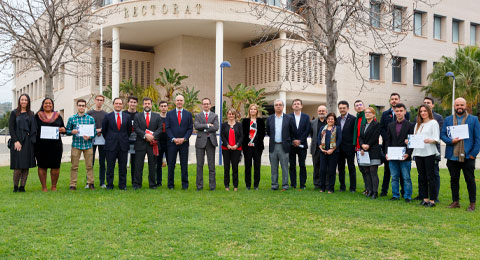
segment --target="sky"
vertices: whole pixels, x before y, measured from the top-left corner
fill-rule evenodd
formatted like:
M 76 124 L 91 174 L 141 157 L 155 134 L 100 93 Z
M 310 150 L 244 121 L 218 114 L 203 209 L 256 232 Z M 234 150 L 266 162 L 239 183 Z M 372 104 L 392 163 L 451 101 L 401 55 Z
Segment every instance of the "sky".
M 10 74 L 12 73 L 11 69 L 12 69 L 10 65 L 9 68 L 6 68 L 10 71 L 6 73 L 0 73 L 0 103 L 7 102 L 12 102 L 12 94 L 11 89 L 13 86 L 13 82 L 11 81 L 6 82 L 8 78 L 5 74 Z

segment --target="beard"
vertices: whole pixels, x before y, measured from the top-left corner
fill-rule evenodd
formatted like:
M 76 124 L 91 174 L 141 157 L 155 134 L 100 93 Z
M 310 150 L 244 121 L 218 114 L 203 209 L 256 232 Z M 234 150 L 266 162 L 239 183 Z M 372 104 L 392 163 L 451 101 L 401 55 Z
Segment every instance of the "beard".
M 465 112 L 466 111 L 462 108 L 459 108 L 454 111 L 459 115 L 463 115 Z
M 324 120 L 326 116 L 327 115 L 318 115 L 318 117 L 319 119 Z
M 145 108 L 144 109 L 145 112 L 150 112 L 151 110 L 151 108 L 147 107 Z

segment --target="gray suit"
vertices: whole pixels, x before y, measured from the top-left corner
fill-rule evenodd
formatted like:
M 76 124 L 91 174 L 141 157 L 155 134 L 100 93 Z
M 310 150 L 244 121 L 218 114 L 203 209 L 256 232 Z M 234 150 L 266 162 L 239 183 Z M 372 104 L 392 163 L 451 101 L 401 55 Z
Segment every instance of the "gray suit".
M 313 181 L 315 188 L 320 188 L 320 150 L 318 146 L 317 139 L 319 127 L 320 127 L 320 130 L 325 124 L 326 126 L 326 120 L 323 121 L 323 123 L 318 120 L 319 119 L 315 119 L 311 121 L 311 133 L 310 131 L 311 138 L 310 153 L 312 154 L 312 158 L 314 170 L 313 175 Z M 320 122 L 320 126 L 319 125 Z
M 206 152 L 207 156 L 209 172 L 209 186 L 210 190 L 214 190 L 216 188 L 215 169 L 215 147 L 218 146 L 216 134 L 219 128 L 218 115 L 212 112 L 208 112 L 208 123 L 203 111 L 195 116 L 194 127 L 197 131 L 197 137 L 195 145 L 196 149 L 197 168 L 196 185 L 198 190 L 203 189 L 203 172 L 205 152 Z M 213 127 L 208 127 L 208 124 L 213 124 Z

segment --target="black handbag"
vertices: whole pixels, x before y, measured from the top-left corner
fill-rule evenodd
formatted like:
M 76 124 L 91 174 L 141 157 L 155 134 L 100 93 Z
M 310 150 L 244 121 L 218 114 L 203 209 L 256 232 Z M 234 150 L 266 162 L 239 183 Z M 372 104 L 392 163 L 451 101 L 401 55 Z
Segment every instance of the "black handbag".
M 11 137 L 7 142 L 7 146 L 10 150 L 12 147 L 12 142 Z

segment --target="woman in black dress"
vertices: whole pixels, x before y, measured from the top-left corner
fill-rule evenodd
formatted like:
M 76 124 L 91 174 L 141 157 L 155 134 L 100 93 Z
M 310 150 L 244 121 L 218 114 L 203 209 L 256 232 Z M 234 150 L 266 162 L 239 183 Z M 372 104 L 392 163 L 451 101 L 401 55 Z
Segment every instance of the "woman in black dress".
M 253 159 L 254 171 L 254 189 L 258 190 L 260 179 L 261 159 L 262 153 L 264 149 L 265 125 L 264 121 L 260 118 L 258 118 L 259 111 L 258 110 L 258 105 L 252 103 L 249 107 L 249 117 L 242 119 L 242 129 L 244 134 L 242 150 L 243 149 L 245 168 L 245 179 L 246 187 L 249 191 L 251 187 L 251 175 L 252 161 Z
M 11 112 L 9 123 L 9 130 L 11 138 L 10 143 L 10 169 L 14 170 L 13 176 L 14 188 L 14 192 L 25 192 L 25 186 L 30 168 L 32 168 L 36 166 L 34 154 L 34 144 L 36 140 L 36 135 L 37 127 L 35 123 L 34 115 L 30 108 L 31 103 L 30 98 L 26 93 L 19 96 L 17 108 Z
M 38 166 L 38 174 L 42 187 L 42 191 L 46 192 L 48 190 L 46 185 L 47 173 L 47 169 L 50 168 L 52 186 L 50 190 L 55 191 L 59 176 L 59 171 L 63 150 L 63 145 L 60 134 L 65 133 L 65 129 L 63 119 L 59 113 L 54 110 L 54 104 L 53 100 L 49 98 L 45 98 L 43 101 L 40 109 L 35 116 L 35 119 L 37 127 L 37 141 L 35 145 L 35 155 Z M 42 127 L 53 127 L 58 128 L 58 139 L 45 139 L 41 138 Z

